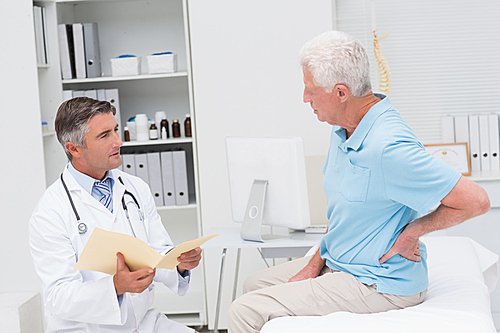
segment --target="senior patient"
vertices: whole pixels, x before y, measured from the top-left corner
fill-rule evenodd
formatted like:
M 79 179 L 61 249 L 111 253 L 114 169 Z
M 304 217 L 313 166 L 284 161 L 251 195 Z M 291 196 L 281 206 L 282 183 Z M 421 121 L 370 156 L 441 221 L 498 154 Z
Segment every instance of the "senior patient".
M 154 293 L 153 280 L 167 286 L 176 294 L 183 295 L 187 292 L 192 269 L 198 266 L 201 259 L 201 251 L 199 247 L 183 254 L 177 258 L 180 263 L 174 270 L 148 268 L 130 272 L 121 253 L 117 253 L 117 274 L 110 275 L 94 271 L 75 271 L 74 267 L 95 227 L 137 237 L 162 254 L 168 253 L 174 246 L 158 215 L 152 194 L 147 184 L 139 178 L 116 169 L 121 165 L 120 149 L 122 143 L 118 135 L 118 125 L 114 116 L 117 110 L 108 102 L 81 97 L 63 102 L 57 112 L 55 123 L 57 137 L 64 149 L 69 161 L 58 180 L 48 188 L 40 200 L 31 217 L 29 233 L 30 246 L 35 268 L 43 287 L 43 297 L 47 322 L 47 332 L 112 333 L 127 332 L 168 333 L 190 333 L 194 330 L 169 319 L 158 310 L 152 308 Z
M 304 103 L 309 103 L 320 121 L 333 125 L 328 154 L 324 168 L 324 189 L 327 200 L 328 231 L 322 238 L 319 250 L 311 257 L 298 259 L 254 274 L 245 281 L 243 295 L 234 301 L 229 310 L 229 332 L 258 332 L 267 321 L 282 316 L 326 315 L 333 312 L 374 313 L 416 305 L 424 300 L 428 284 L 425 245 L 419 242 L 419 237 L 433 231 L 447 228 L 488 211 L 490 206 L 488 196 L 482 188 L 442 162 L 430 156 L 386 96 L 371 92 L 368 56 L 360 42 L 348 35 L 338 31 L 329 31 L 314 38 L 303 47 L 299 55 L 305 87 L 303 97 Z M 427 212 L 440 202 L 436 210 L 423 216 Z

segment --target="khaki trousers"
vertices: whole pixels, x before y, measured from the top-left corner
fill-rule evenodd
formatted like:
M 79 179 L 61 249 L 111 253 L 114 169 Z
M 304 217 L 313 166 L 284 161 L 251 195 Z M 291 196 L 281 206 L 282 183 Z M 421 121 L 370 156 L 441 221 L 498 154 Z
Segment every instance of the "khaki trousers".
M 344 311 L 355 313 L 374 313 L 403 308 L 419 304 L 424 300 L 426 291 L 412 296 L 401 296 L 377 293 L 375 284 L 370 286 L 361 283 L 350 274 L 333 270 L 325 266 L 317 278 L 288 283 L 288 279 L 293 276 L 306 266 L 311 257 L 304 257 L 253 274 L 245 282 L 243 288 L 243 295 L 235 300 L 231 305 L 229 311 L 228 333 L 252 333 L 259 332 L 264 324 L 271 319 L 284 316 L 304 316 L 325 315 L 333 312 Z

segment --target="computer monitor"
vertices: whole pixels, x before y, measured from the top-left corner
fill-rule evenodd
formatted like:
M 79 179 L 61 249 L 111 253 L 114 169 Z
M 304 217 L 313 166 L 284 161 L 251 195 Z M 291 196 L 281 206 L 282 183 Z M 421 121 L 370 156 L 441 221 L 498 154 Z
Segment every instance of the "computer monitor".
M 308 194 L 303 140 L 299 137 L 283 138 L 249 138 L 227 137 L 226 146 L 232 215 L 234 222 L 242 222 L 241 237 L 246 240 L 261 241 L 274 237 L 261 234 L 261 224 L 273 226 L 287 227 L 291 229 L 304 229 L 310 225 Z

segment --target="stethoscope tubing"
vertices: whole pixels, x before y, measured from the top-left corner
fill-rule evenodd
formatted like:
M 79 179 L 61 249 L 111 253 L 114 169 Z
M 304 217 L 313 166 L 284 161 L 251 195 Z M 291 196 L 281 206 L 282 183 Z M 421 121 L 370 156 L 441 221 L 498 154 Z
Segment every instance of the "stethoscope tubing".
M 80 221 L 81 219 L 78 213 L 71 195 L 64 180 L 62 172 L 60 178 L 63 186 L 65 190 L 76 218 L 78 225 L 78 230 L 80 234 L 85 234 L 88 230 L 88 229 L 85 223 Z M 134 204 L 136 205 L 141 219 L 143 223 L 143 227 L 145 228 L 144 221 L 144 217 L 141 211 L 139 203 L 135 196 L 129 191 L 126 188 L 121 200 L 123 209 L 126 213 L 126 215 L 135 238 L 137 237 L 131 222 L 129 215 L 127 206 L 124 199 L 125 195 L 129 195 L 133 200 Z M 123 179 L 119 176 L 118 178 L 122 185 L 124 185 Z

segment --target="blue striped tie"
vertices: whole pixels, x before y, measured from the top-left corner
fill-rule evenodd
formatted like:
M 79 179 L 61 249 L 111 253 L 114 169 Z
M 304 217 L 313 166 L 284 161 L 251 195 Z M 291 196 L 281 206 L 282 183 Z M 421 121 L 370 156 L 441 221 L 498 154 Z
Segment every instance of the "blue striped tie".
M 92 195 L 109 210 L 112 212 L 112 200 L 110 184 L 111 179 L 110 178 L 106 178 L 106 179 L 100 182 L 95 182 L 92 189 Z

